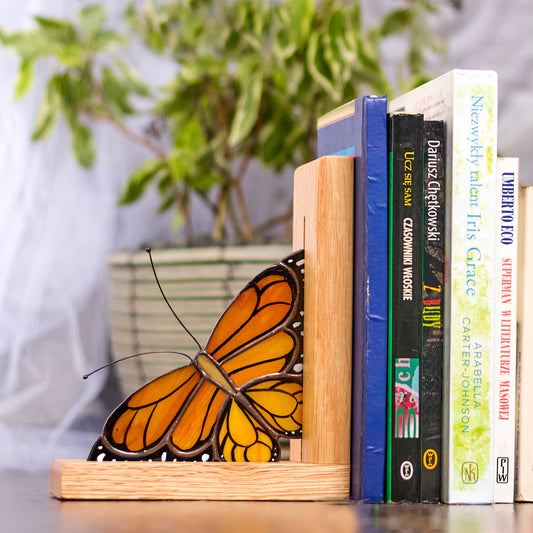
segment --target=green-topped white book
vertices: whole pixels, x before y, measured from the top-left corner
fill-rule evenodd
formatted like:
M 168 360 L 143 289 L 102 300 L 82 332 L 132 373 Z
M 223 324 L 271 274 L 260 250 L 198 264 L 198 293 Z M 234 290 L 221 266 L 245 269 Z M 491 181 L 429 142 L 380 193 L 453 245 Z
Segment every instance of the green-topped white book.
M 446 220 L 444 292 L 445 296 L 444 337 L 443 427 L 442 500 L 448 503 L 491 503 L 493 499 L 493 480 L 494 470 L 492 460 L 493 434 L 492 424 L 494 405 L 493 397 L 494 337 L 494 292 L 496 224 L 497 98 L 497 73 L 490 71 L 455 69 L 391 101 L 389 111 L 423 112 L 426 120 L 445 120 L 447 135 L 446 176 Z

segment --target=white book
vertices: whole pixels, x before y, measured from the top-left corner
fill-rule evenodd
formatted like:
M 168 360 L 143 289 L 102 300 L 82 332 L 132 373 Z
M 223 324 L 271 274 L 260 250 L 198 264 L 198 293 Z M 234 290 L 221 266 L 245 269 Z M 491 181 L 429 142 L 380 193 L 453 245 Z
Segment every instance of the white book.
M 516 340 L 517 286 L 518 215 L 519 158 L 498 158 L 497 165 L 497 183 L 498 195 L 497 216 L 496 269 L 495 281 L 496 285 L 495 356 L 495 369 L 494 392 L 495 403 L 494 418 L 494 503 L 512 503 L 514 499 L 515 461 L 515 437 L 516 425 L 515 406 L 516 384 Z
M 423 112 L 426 119 L 445 120 L 447 130 L 445 276 L 443 416 L 442 500 L 448 503 L 491 503 L 493 499 L 493 471 L 492 452 L 494 344 L 494 284 L 495 262 L 497 125 L 497 75 L 494 71 L 453 70 L 389 102 L 391 111 Z
M 519 199 L 518 278 L 518 308 L 517 312 L 518 328 L 517 342 L 518 346 L 517 377 L 517 411 L 516 482 L 515 501 L 533 501 L 533 326 L 532 322 L 533 312 L 533 186 L 529 186 L 520 186 Z

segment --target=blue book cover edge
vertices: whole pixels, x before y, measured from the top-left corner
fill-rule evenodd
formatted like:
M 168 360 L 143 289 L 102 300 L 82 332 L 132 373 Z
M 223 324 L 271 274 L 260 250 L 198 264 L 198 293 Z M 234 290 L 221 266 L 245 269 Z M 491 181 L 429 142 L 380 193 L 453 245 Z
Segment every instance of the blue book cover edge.
M 356 365 L 363 366 L 364 370 L 358 374 L 354 373 L 354 403 L 361 412 L 354 412 L 353 423 L 352 498 L 375 502 L 383 501 L 385 474 L 387 367 L 388 250 L 388 178 L 387 155 L 387 98 L 362 96 L 352 102 L 353 112 L 349 109 L 344 118 L 321 127 L 318 131 L 318 156 L 329 155 L 353 155 L 355 159 L 356 182 L 355 186 L 356 196 L 354 297 L 356 303 L 354 311 L 354 346 L 361 346 L 355 350 L 355 359 L 363 357 Z M 357 435 L 356 427 L 363 427 L 361 434 Z

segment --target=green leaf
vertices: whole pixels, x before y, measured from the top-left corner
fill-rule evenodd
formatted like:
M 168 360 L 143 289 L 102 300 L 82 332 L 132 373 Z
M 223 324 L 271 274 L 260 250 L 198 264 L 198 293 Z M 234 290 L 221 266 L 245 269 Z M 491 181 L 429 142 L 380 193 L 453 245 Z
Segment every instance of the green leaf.
M 118 79 L 108 66 L 102 69 L 102 90 L 107 101 L 116 109 L 125 114 L 132 114 L 134 111 L 128 100 L 128 90 L 125 84 L 119 78 Z
M 273 55 L 279 56 L 283 59 L 287 59 L 295 54 L 308 42 L 314 16 L 317 9 L 313 0 L 290 0 L 280 4 L 275 11 L 276 18 L 278 23 L 273 46 Z
M 99 52 L 108 51 L 114 51 L 128 45 L 128 40 L 127 38 L 114 31 L 110 30 L 96 30 L 92 36 L 92 43 L 94 50 Z
M 279 155 L 285 148 L 284 141 L 284 135 L 280 134 L 280 130 L 278 128 L 274 128 L 268 136 L 262 147 L 262 156 L 263 162 L 267 165 L 272 164 Z
M 199 172 L 193 176 L 191 180 L 187 180 L 187 184 L 191 187 L 197 192 L 202 193 L 206 193 L 215 185 L 222 183 L 222 180 L 221 176 L 208 171 Z
M 201 156 L 206 149 L 207 141 L 204 135 L 200 118 L 197 114 L 191 114 L 184 120 L 179 122 L 176 127 L 173 137 L 174 144 L 181 149 L 186 149 L 197 156 Z
M 68 71 L 62 73 L 58 73 L 53 76 L 50 81 L 51 86 L 49 90 L 53 90 L 58 97 L 61 109 L 72 131 L 79 127 L 78 115 L 80 112 L 80 108 L 84 106 L 91 97 L 91 89 L 87 81 L 82 78 L 76 78 Z
M 287 38 L 291 40 L 297 46 L 308 40 L 312 21 L 315 11 L 315 2 L 312 0 L 288 0 L 281 5 L 280 10 L 280 19 L 283 24 L 283 29 L 291 34 Z
M 59 111 L 59 97 L 54 89 L 54 84 L 50 81 L 48 85 L 48 89 L 45 97 L 42 102 L 37 115 L 33 132 L 31 137 L 33 141 L 42 140 L 49 136 L 58 119 Z
M 168 167 L 166 167 L 165 170 L 160 172 L 158 181 L 157 186 L 158 191 L 161 197 L 167 196 L 169 191 L 174 188 L 174 183 L 170 175 Z
M 279 56 L 283 59 L 287 59 L 295 53 L 297 49 L 297 45 L 293 41 L 290 29 L 286 28 L 281 28 L 279 32 L 277 33 L 275 42 L 274 53 Z
M 158 160 L 147 160 L 131 174 L 127 183 L 118 200 L 119 205 L 123 205 L 133 203 L 141 197 L 150 183 L 161 170 L 165 168 L 165 163 Z
M 225 51 L 228 53 L 234 52 L 237 48 L 240 42 L 240 32 L 233 28 L 229 32 L 228 36 L 225 42 L 224 47 Z
M 225 59 L 217 59 L 213 57 L 208 57 L 194 58 L 194 57 L 182 62 L 179 76 L 185 83 L 189 84 L 202 83 L 206 78 L 208 76 L 216 78 L 227 76 L 227 67 Z
M 77 42 L 79 42 L 78 36 L 76 31 L 70 22 L 66 20 L 54 19 L 37 16 L 33 18 L 37 23 L 41 31 L 49 40 L 57 43 L 66 44 Z
M 61 46 L 57 52 L 57 56 L 61 63 L 69 67 L 82 67 L 86 62 L 85 51 L 82 45 L 78 43 L 74 43 Z
M 147 97 L 151 96 L 151 91 L 149 86 L 143 81 L 135 70 L 129 65 L 125 62 L 117 58 L 115 62 L 117 66 L 122 73 L 126 82 L 131 90 L 136 94 L 140 96 Z
M 408 54 L 408 62 L 411 72 L 416 75 L 421 73 L 423 68 L 424 62 L 424 57 L 422 52 L 419 47 L 411 47 Z
M 174 196 L 168 196 L 162 200 L 158 208 L 158 213 L 162 213 L 166 211 L 172 207 L 175 201 L 175 200 Z
M 342 96 L 339 89 L 333 82 L 332 77 L 331 66 L 324 56 L 323 43 L 319 34 L 312 33 L 310 37 L 307 53 L 306 63 L 309 73 L 316 82 L 324 89 L 334 102 L 339 102 Z
M 356 50 L 357 42 L 360 38 L 362 22 L 361 21 L 361 4 L 358 2 L 352 6 L 345 15 L 343 23 L 346 27 L 345 33 L 343 37 L 346 43 L 348 50 Z
M 372 44 L 370 40 L 362 38 L 362 39 L 358 41 L 357 52 L 357 56 L 362 66 L 366 69 L 378 74 L 382 72 L 375 50 L 372 46 Z
M 85 168 L 89 168 L 93 165 L 95 158 L 95 150 L 92 132 L 85 125 L 78 124 L 72 128 L 72 149 L 77 160 L 80 165 Z
M 350 69 L 345 67 L 345 65 L 351 65 L 355 63 L 356 59 L 355 46 L 351 46 L 357 39 L 357 35 L 349 35 L 350 29 L 353 31 L 353 27 L 348 28 L 346 24 L 345 17 L 341 10 L 337 10 L 333 14 L 330 19 L 328 26 L 328 33 L 331 44 L 332 61 L 349 76 Z
M 170 174 L 169 166 L 164 166 L 157 174 L 158 181 L 157 186 L 158 192 L 161 199 L 160 203 L 158 207 L 158 212 L 162 213 L 170 208 L 175 204 L 178 193 L 176 186 Z
M 414 15 L 411 9 L 406 8 L 392 11 L 385 17 L 381 25 L 380 33 L 384 37 L 401 32 L 410 26 L 413 22 Z
M 193 170 L 194 160 L 191 153 L 185 148 L 180 148 L 174 147 L 169 152 L 167 156 L 167 161 L 173 183 L 178 183 L 184 181 L 187 173 Z
M 57 110 L 49 107 L 44 101 L 36 117 L 36 122 L 31 137 L 32 141 L 42 140 L 48 137 L 56 124 L 58 115 Z
M 78 16 L 78 20 L 82 28 L 87 32 L 92 33 L 98 28 L 104 25 L 106 20 L 106 10 L 104 6 L 97 4 L 91 4 L 93 5 L 88 5 L 79 11 Z
M 47 46 L 47 42 L 43 38 L 42 33 L 37 29 L 31 29 L 29 30 L 20 32 L 4 33 L 2 35 L 1 44 L 14 49 L 21 59 L 33 59 L 53 52 L 53 48 Z
M 19 99 L 27 93 L 33 82 L 34 78 L 34 71 L 35 61 L 32 59 L 23 59 L 20 64 L 17 78 L 15 88 L 15 99 Z
M 263 86 L 263 78 L 261 73 L 255 72 L 250 77 L 247 84 L 243 86 L 241 94 L 237 102 L 235 115 L 231 125 L 229 140 L 230 145 L 234 146 L 241 142 L 251 131 L 255 125 L 259 115 Z

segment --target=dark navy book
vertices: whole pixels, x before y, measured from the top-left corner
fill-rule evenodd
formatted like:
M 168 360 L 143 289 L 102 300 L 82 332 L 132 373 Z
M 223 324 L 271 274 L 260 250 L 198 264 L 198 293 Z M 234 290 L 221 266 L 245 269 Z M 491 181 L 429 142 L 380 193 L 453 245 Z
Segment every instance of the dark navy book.
M 353 376 L 351 469 L 351 498 L 371 502 L 380 502 L 384 501 L 385 471 L 387 369 L 388 255 L 388 168 L 387 143 L 387 97 L 363 96 L 344 105 L 321 117 L 318 122 L 318 156 L 331 155 L 349 155 L 354 157 L 355 193 L 354 248 L 354 316 L 353 339 Z

